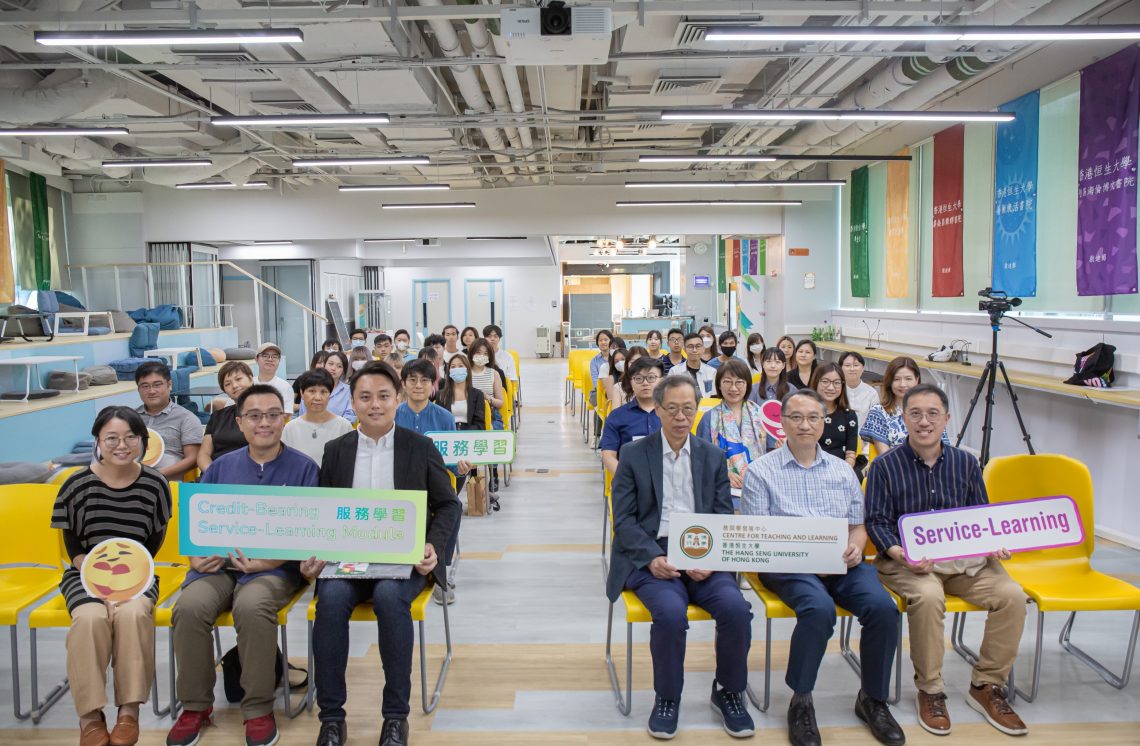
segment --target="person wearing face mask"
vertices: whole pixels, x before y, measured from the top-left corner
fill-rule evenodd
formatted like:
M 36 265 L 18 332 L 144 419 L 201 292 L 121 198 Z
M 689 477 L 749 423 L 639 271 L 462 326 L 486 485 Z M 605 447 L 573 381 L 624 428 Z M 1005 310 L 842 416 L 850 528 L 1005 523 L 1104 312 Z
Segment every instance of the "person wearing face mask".
M 369 362 L 371 362 L 371 356 L 366 347 L 354 347 L 349 354 L 349 377 Z
M 612 351 L 604 374 L 600 375 L 599 379 L 606 394 L 607 399 L 612 405 L 620 406 L 620 402 L 616 397 L 621 388 L 615 383 L 620 380 L 626 366 L 626 349 L 615 347 Z
M 762 354 L 765 348 L 765 342 L 763 337 L 760 333 L 754 332 L 748 336 L 747 343 L 747 361 L 751 370 L 755 373 L 762 372 Z
M 147 428 L 138 412 L 123 406 L 109 406 L 100 411 L 90 431 L 96 442 L 93 462 L 70 476 L 60 488 L 52 511 L 51 528 L 60 529 L 69 563 L 58 586 L 72 620 L 66 639 L 66 662 L 72 697 L 80 720 L 80 746 L 132 746 L 139 740 L 139 705 L 148 699 L 155 666 L 153 608 L 159 593 L 159 579 L 139 598 L 114 604 L 87 595 L 79 573 L 87 554 L 107 538 L 122 537 L 140 542 L 152 556 L 157 553 L 163 542 L 172 509 L 170 488 L 160 472 L 139 463 L 148 441 Z M 110 733 L 103 710 L 106 706 L 106 671 L 111 666 L 118 714 Z
M 698 334 L 702 344 L 702 348 L 699 355 L 699 359 L 704 363 L 714 368 L 719 366 L 718 351 L 716 340 L 716 333 L 711 325 L 704 325 L 698 329 Z M 688 338 L 686 335 L 686 354 L 689 355 L 687 342 Z
M 673 366 L 667 375 L 690 375 L 701 392 L 702 397 L 711 397 L 715 395 L 715 385 L 716 369 L 702 361 L 701 355 L 704 350 L 704 336 L 694 333 L 686 335 L 684 340 L 686 355 L 686 360 L 684 365 Z
M 342 347 L 340 341 L 334 338 L 330 338 L 325 340 L 322 346 L 322 351 L 327 352 L 342 352 Z
M 812 376 L 818 364 L 818 350 L 815 343 L 809 339 L 803 339 L 795 346 L 794 355 L 794 367 L 789 373 L 788 381 L 799 389 L 808 387 Z
M 406 363 L 416 359 L 416 355 L 410 352 L 410 342 L 411 338 L 409 332 L 405 329 L 398 329 L 393 336 L 396 350 L 402 354 Z
M 306 454 L 319 465 L 326 443 L 352 430 L 352 425 L 343 417 L 328 411 L 329 398 L 335 386 L 332 376 L 324 369 L 305 371 L 297 380 L 305 408 L 304 414 L 293 418 L 285 425 L 282 436 L 283 443 Z
M 717 364 L 712 367 L 718 367 L 734 357 L 736 353 L 738 340 L 736 334 L 731 331 L 725 331 L 720 336 L 718 340 L 720 353 Z
M 367 348 L 367 333 L 364 329 L 354 328 L 350 333 L 350 344 L 352 348 Z
M 881 385 L 879 402 L 869 409 L 866 421 L 861 423 L 860 436 L 873 445 L 880 456 L 906 441 L 907 429 L 903 416 L 901 403 L 907 391 L 921 383 L 921 373 L 918 365 L 912 358 L 901 356 L 892 360 L 887 366 Z M 947 434 L 944 430 L 941 437 L 946 444 L 951 443 Z
M 472 385 L 470 380 L 471 364 L 464 353 L 457 353 L 447 365 L 447 375 L 440 388 L 436 401 L 442 407 L 451 411 L 455 419 L 457 430 L 482 430 L 486 429 L 485 410 L 486 398 L 482 391 Z
M 482 391 L 492 408 L 493 429 L 502 429 L 502 419 L 499 411 L 505 402 L 502 378 L 498 374 L 494 367 L 494 357 L 490 346 L 486 339 L 478 338 L 469 347 L 472 365 L 470 380 L 472 385 Z
M 351 369 L 347 357 L 342 353 L 331 353 L 324 363 L 324 370 L 329 373 L 335 383 L 326 406 L 328 411 L 345 419 L 351 424 L 356 422 L 356 416 L 351 405 L 351 397 L 346 380 Z M 299 414 L 303 416 L 307 411 L 303 399 L 299 409 Z

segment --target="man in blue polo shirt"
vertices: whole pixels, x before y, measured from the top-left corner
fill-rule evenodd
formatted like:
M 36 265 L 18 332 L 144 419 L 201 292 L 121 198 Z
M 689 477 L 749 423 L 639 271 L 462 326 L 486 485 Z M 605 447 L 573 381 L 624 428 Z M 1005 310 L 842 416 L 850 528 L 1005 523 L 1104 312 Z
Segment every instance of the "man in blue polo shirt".
M 202 728 L 210 722 L 216 676 L 212 631 L 218 614 L 232 610 L 238 632 L 237 644 L 242 667 L 241 685 L 245 693 L 241 704 L 247 746 L 271 746 L 278 738 L 274 715 L 277 614 L 304 582 L 297 562 L 248 558 L 237 548 L 230 556 L 191 557 L 191 569 L 173 611 L 173 641 L 177 667 L 177 695 L 185 709 L 167 736 L 167 746 L 188 746 L 197 742 Z M 202 476 L 202 483 L 243 485 L 317 487 L 320 470 L 310 457 L 281 443 L 286 409 L 280 391 L 268 384 L 254 384 L 236 398 L 236 419 L 248 445 L 217 458 Z
M 653 394 L 654 388 L 665 374 L 662 362 L 648 357 L 640 357 L 634 361 L 626 372 L 630 379 L 634 398 L 628 403 L 611 411 L 606 419 L 600 443 L 601 456 L 604 467 L 612 474 L 616 473 L 620 449 L 628 443 L 659 431 L 661 427 L 661 422 L 655 410 Z

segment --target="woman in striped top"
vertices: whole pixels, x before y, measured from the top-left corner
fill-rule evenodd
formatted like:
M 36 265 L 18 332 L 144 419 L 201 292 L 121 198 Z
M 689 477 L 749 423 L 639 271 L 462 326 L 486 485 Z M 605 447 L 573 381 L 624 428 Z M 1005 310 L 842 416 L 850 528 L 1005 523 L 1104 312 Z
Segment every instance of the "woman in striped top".
M 140 463 L 149 436 L 141 417 L 130 407 L 110 406 L 100 411 L 91 430 L 96 442 L 92 465 L 72 475 L 61 487 L 52 513 L 52 527 L 61 529 L 70 564 L 65 571 L 59 588 L 73 620 L 66 641 L 68 675 L 75 705 L 80 716 L 81 746 L 131 746 L 137 741 L 139 705 L 147 700 L 154 673 L 154 635 L 153 608 L 158 595 L 157 579 L 141 598 L 115 604 L 87 595 L 79 571 L 88 552 L 105 539 L 119 537 L 140 541 L 153 556 L 161 546 L 171 513 L 171 495 L 166 479 L 159 472 Z M 106 706 L 106 670 L 112 661 L 118 720 L 109 734 L 102 708 Z
M 482 392 L 490 403 L 492 408 L 492 418 L 496 425 L 495 429 L 502 429 L 502 418 L 499 412 L 504 404 L 503 380 L 496 370 L 494 354 L 488 341 L 482 338 L 478 338 L 469 347 L 469 356 L 472 364 L 471 377 L 471 383 Z

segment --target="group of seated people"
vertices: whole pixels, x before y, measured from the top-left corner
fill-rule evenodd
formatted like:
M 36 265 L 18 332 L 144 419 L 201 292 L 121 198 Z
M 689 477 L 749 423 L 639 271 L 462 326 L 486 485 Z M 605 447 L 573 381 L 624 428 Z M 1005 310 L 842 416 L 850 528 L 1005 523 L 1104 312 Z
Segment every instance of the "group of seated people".
M 712 390 L 706 390 L 694 361 L 706 368 L 710 335 L 684 335 L 673 329 L 668 336 L 672 354 L 654 356 L 650 348 L 608 349 L 607 356 L 630 400 L 607 415 L 600 446 L 602 462 L 612 479 L 613 536 L 606 595 L 616 602 L 623 590 L 632 590 L 653 615 L 650 639 L 656 700 L 647 727 L 652 736 L 668 739 L 677 734 L 689 602 L 704 608 L 716 621 L 716 675 L 710 699 L 728 734 L 743 738 L 755 730 L 744 700 L 753 613 L 729 573 L 677 569 L 668 562 L 668 532 L 684 512 L 842 518 L 849 524 L 844 575 L 760 573 L 759 580 L 797 613 L 785 680 L 793 693 L 788 712 L 788 738 L 797 746 L 821 744 L 812 697 L 819 667 L 834 629 L 838 604 L 860 621 L 861 684 L 854 710 L 880 743 L 902 745 L 906 737 L 887 706 L 890 675 L 898 637 L 899 610 L 887 587 L 906 601 L 920 726 L 937 736 L 950 733 L 951 723 L 941 672 L 944 649 L 945 593 L 957 595 L 989 612 L 980 658 L 973 669 L 966 702 L 998 730 L 1014 736 L 1028 732 L 1003 692 L 1017 652 L 1025 616 L 1026 595 L 999 564 L 1009 553 L 952 562 L 908 561 L 902 549 L 896 522 L 903 514 L 985 504 L 988 500 L 978 459 L 948 442 L 949 402 L 945 393 L 935 385 L 921 384 L 919 367 L 910 358 L 896 358 L 888 367 L 879 393 L 861 380 L 865 362 L 857 352 L 845 352 L 838 365 L 818 362 L 815 343 L 781 338 L 776 347 L 766 349 L 759 334 L 749 336 L 747 359 L 723 354 L 726 346 L 735 353 L 736 337 L 724 332 Z M 760 401 L 779 400 L 784 439 L 778 442 L 761 428 Z M 861 489 L 858 434 L 874 445 L 877 453 Z M 704 412 L 692 434 L 702 398 L 712 395 L 721 402 Z M 602 332 L 599 347 L 617 343 Z M 873 564 L 864 560 L 865 552 L 876 555 Z

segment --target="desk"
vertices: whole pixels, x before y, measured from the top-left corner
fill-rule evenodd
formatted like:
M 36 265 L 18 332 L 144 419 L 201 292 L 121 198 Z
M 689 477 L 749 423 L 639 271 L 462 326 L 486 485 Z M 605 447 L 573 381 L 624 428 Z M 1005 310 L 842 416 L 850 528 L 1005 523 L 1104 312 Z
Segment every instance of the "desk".
M 31 313 L 11 313 L 0 316 L 0 336 L 7 336 L 7 327 L 9 321 L 26 319 L 39 321 L 41 325 L 44 325 L 44 314 L 37 312 Z M 52 341 L 54 334 L 50 329 L 50 324 L 48 334 L 32 335 L 46 337 L 46 341 Z M 20 336 L 27 342 L 31 342 L 30 336 L 20 333 Z M 21 324 L 21 333 L 23 328 Z
M 38 365 L 65 362 L 71 362 L 76 378 L 76 385 L 75 392 L 79 392 L 78 381 L 78 362 L 82 356 L 28 356 L 11 358 L 0 360 L 0 367 L 9 367 L 24 366 L 26 371 L 25 394 L 23 400 L 7 400 L 12 401 L 28 402 L 31 391 L 31 380 L 32 370 L 36 369 L 38 377 Z
M 177 369 L 178 365 L 178 355 L 185 352 L 194 352 L 198 358 L 198 368 L 204 367 L 199 347 L 168 347 L 144 351 L 144 357 L 169 357 L 171 360 L 171 369 Z
M 55 312 L 54 331 L 56 335 L 60 335 L 60 323 L 61 319 L 81 319 L 83 324 L 82 329 L 82 336 L 88 336 L 90 325 L 90 320 L 92 316 L 99 316 L 105 318 L 107 322 L 107 327 L 114 332 L 114 323 L 112 315 L 110 311 L 71 311 L 65 312 Z

